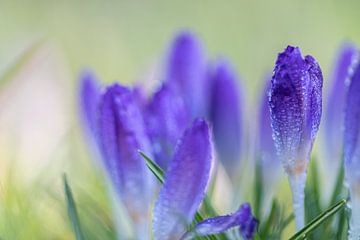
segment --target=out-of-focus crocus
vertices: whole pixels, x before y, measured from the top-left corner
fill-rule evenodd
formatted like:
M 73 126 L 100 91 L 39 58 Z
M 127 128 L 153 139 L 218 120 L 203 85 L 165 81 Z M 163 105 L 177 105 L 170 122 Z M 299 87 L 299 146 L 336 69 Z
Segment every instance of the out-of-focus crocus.
M 233 176 L 237 168 L 240 159 L 242 127 L 241 114 L 241 109 L 240 88 L 239 88 L 236 75 L 230 66 L 226 61 L 218 61 L 215 65 L 214 70 L 212 73 L 210 83 L 211 87 L 210 118 L 213 125 L 214 137 L 218 154 L 222 162 L 230 176 Z
M 98 117 L 97 119 L 98 113 L 98 106 L 101 93 L 100 92 L 100 86 L 94 74 L 89 70 L 84 70 L 80 76 L 80 91 L 79 98 L 80 96 L 79 103 L 81 120 L 84 125 L 87 137 L 91 138 L 91 144 L 94 144 L 96 141 L 97 123 Z
M 257 224 L 258 226 L 258 220 L 252 215 L 251 206 L 247 203 L 243 203 L 240 207 L 236 212 L 230 215 L 220 216 L 207 219 L 197 224 L 194 229 L 190 232 L 188 232 L 184 235 L 182 239 L 193 239 L 197 236 L 205 236 L 214 234 L 218 234 L 226 231 L 230 229 L 230 228 L 239 227 L 239 232 L 243 239 L 248 240 L 253 238 L 256 232 Z
M 341 158 L 343 147 L 342 141 L 343 133 L 343 127 L 346 93 L 346 82 L 350 75 L 349 72 L 350 71 L 357 54 L 356 48 L 353 44 L 346 43 L 341 48 L 335 63 L 333 72 L 330 78 L 331 86 L 326 105 L 324 124 L 325 155 L 328 165 L 330 165 L 330 169 L 326 169 L 333 171 L 336 175 Z
M 293 205 L 297 229 L 301 229 L 304 225 L 304 191 L 308 164 L 314 140 L 320 123 L 322 107 L 322 85 L 323 79 L 321 70 L 315 59 L 311 56 L 302 57 L 299 48 L 288 46 L 283 53 L 279 53 L 273 75 L 269 99 L 269 103 L 271 112 L 271 120 L 276 149 L 279 157 L 288 176 L 292 191 L 293 199 Z
M 156 161 L 164 170 L 167 169 L 168 164 L 172 158 L 176 144 L 183 132 L 190 122 L 190 117 L 185 106 L 183 99 L 176 94 L 174 94 L 168 86 L 162 85 L 160 89 L 154 94 L 147 107 L 147 113 L 145 118 L 147 125 L 147 130 L 151 141 L 153 153 Z
M 360 239 L 360 65 L 357 65 L 351 79 L 347 94 L 345 111 L 344 132 L 344 158 L 346 179 L 349 187 L 350 193 L 352 213 L 351 216 L 350 223 L 349 240 Z
M 148 223 L 149 209 L 153 188 L 153 180 L 151 174 L 146 167 L 143 160 L 136 150 L 143 149 L 150 153 L 150 145 L 145 130 L 142 115 L 131 90 L 117 84 L 108 87 L 105 92 L 101 95 L 99 102 L 88 109 L 97 108 L 97 113 L 94 118 L 89 118 L 96 128 L 96 136 L 103 164 L 107 174 L 126 209 L 134 224 L 135 232 L 138 239 L 146 239 L 148 235 Z
M 170 163 L 168 170 L 165 176 L 165 180 L 154 208 L 153 217 L 153 227 L 154 239 L 160 240 L 169 239 L 180 239 L 186 229 L 186 226 L 191 223 L 192 219 L 204 196 L 209 179 L 213 159 L 212 152 L 213 151 L 208 124 L 203 119 L 196 119 L 190 128 L 185 131 L 175 151 L 173 159 Z
M 206 116 L 208 97 L 208 92 L 206 80 L 206 61 L 202 45 L 199 39 L 192 33 L 188 31 L 185 31 L 178 34 L 173 41 L 166 64 L 165 80 L 168 86 L 170 87 L 181 96 L 182 96 L 192 117 L 202 117 Z
M 274 188 L 279 177 L 279 170 L 281 169 L 280 165 L 280 161 L 276 153 L 275 143 L 272 134 L 271 121 L 269 103 L 269 93 L 271 85 L 270 77 L 265 82 L 264 90 L 260 100 L 260 106 L 258 116 L 258 147 L 258 152 L 259 164 L 261 165 L 262 179 L 265 185 L 264 190 L 264 199 L 269 200 L 269 204 L 271 201 L 272 195 L 274 191 Z

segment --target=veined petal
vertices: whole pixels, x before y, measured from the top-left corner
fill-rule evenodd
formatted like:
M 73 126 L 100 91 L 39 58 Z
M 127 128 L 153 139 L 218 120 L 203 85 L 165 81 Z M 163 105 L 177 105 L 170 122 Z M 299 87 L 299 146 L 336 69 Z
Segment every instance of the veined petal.
M 169 239 L 179 239 L 185 231 L 187 226 L 191 221 L 204 196 L 209 179 L 210 171 L 212 163 L 212 147 L 209 128 L 207 123 L 201 119 L 196 119 L 190 128 L 186 130 L 182 138 L 175 151 L 174 157 L 165 176 L 165 181 L 160 193 L 154 209 L 153 227 L 154 239 L 160 240 Z
M 226 61 L 220 61 L 216 63 L 211 79 L 212 86 L 211 89 L 211 95 L 210 118 L 213 124 L 214 138 L 219 156 L 225 167 L 230 174 L 233 174 L 240 160 L 241 142 L 242 127 L 241 116 L 241 108 L 240 89 L 238 85 L 238 80 L 235 73 Z
M 207 105 L 207 94 L 208 90 L 205 76 L 206 72 L 206 62 L 202 45 L 199 39 L 192 33 L 188 31 L 183 31 L 178 34 L 173 41 L 170 50 L 167 62 L 165 79 L 169 86 L 180 94 L 185 101 L 187 107 L 191 113 L 192 117 L 202 117 L 206 115 Z
M 151 142 L 155 160 L 163 169 L 167 169 L 169 163 L 173 155 L 175 146 L 190 122 L 190 118 L 182 98 L 175 94 L 164 84 L 153 96 L 147 108 L 147 114 L 146 119 L 148 132 Z
M 151 176 L 143 160 L 136 150 L 140 149 L 150 153 L 150 149 L 148 139 L 145 132 L 142 116 L 131 91 L 128 88 L 115 84 L 107 88 L 101 99 L 99 121 L 99 140 L 103 158 L 106 168 L 108 174 L 132 218 L 136 222 L 147 216 L 147 210 L 149 206 L 153 184 Z
M 182 239 L 192 239 L 198 236 L 204 236 L 222 233 L 230 229 L 235 227 L 239 227 L 240 235 L 245 239 L 253 239 L 255 234 L 258 223 L 257 219 L 253 216 L 251 210 L 251 206 L 247 203 L 241 205 L 239 209 L 234 213 L 229 215 L 221 216 L 216 217 L 207 219 L 197 224 L 194 229 L 190 232 L 188 232 L 184 235 Z

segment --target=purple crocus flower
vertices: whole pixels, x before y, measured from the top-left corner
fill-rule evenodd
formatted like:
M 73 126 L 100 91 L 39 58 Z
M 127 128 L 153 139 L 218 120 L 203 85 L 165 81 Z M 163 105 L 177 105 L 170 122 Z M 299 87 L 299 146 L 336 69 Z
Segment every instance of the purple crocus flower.
M 172 43 L 167 61 L 165 76 L 165 80 L 169 87 L 170 87 L 181 96 L 182 96 L 189 111 L 192 117 L 201 117 L 206 116 L 207 104 L 207 95 L 206 72 L 206 61 L 204 55 L 205 55 L 200 40 L 192 33 L 188 31 L 183 31 L 176 36 Z
M 91 73 L 87 72 L 83 75 L 80 93 L 81 97 L 82 114 L 86 127 L 91 133 L 98 156 L 102 160 L 101 164 L 119 197 L 126 209 L 127 213 L 133 222 L 138 237 L 142 239 L 147 236 L 148 218 L 149 209 L 151 198 L 153 193 L 154 181 L 143 160 L 136 150 L 141 149 L 150 153 L 150 144 L 146 133 L 142 115 L 134 92 L 129 89 L 117 84 L 112 85 L 106 88 L 102 94 Z
M 288 176 L 293 195 L 293 204 L 297 229 L 301 229 L 304 225 L 304 191 L 307 172 L 307 168 L 314 140 L 320 123 L 322 106 L 322 85 L 323 79 L 321 70 L 315 59 L 311 56 L 302 57 L 299 48 L 288 46 L 283 53 L 279 54 L 275 66 L 269 100 L 271 115 L 273 134 L 278 155 Z
M 331 166 L 331 170 L 336 172 L 339 166 L 340 161 L 343 148 L 342 140 L 345 103 L 346 95 L 346 83 L 350 76 L 349 71 L 350 71 L 357 54 L 356 48 L 353 44 L 346 43 L 341 48 L 335 63 L 333 72 L 330 78 L 331 86 L 326 105 L 324 127 L 324 133 L 326 158 Z
M 347 94 L 346 102 L 344 126 L 344 158 L 346 179 L 349 187 L 350 193 L 352 213 L 351 215 L 350 224 L 349 239 L 360 239 L 360 144 L 359 138 L 360 132 L 360 65 L 357 64 L 350 83 Z
M 150 203 L 152 184 L 152 177 L 150 174 L 137 150 L 142 149 L 150 153 L 150 145 L 145 130 L 143 119 L 139 108 L 135 101 L 131 90 L 118 84 L 113 84 L 107 88 L 105 92 L 102 96 L 99 108 L 99 140 L 104 162 L 111 179 L 122 200 L 132 216 L 133 221 L 139 220 L 140 216 L 145 214 Z
M 210 81 L 211 85 L 210 119 L 213 125 L 214 137 L 218 154 L 223 164 L 230 175 L 233 176 L 240 159 L 242 127 L 241 114 L 241 101 L 237 77 L 230 65 L 225 61 L 218 61 L 215 65 Z
M 212 152 L 213 151 L 208 124 L 203 119 L 196 119 L 190 128 L 185 131 L 175 151 L 173 159 L 170 164 L 166 174 L 164 184 L 161 190 L 153 212 L 153 227 L 154 239 L 160 240 L 167 239 L 178 239 L 182 236 L 186 229 L 187 224 L 191 223 L 192 219 L 204 196 L 209 179 L 213 159 Z
M 252 215 L 251 206 L 247 203 L 243 203 L 240 207 L 235 213 L 228 215 L 215 217 L 207 219 L 197 224 L 194 229 L 190 232 L 188 232 L 184 235 L 182 239 L 192 239 L 198 236 L 204 236 L 221 233 L 235 227 L 239 227 L 240 235 L 241 233 L 242 238 L 246 240 L 251 239 L 254 237 L 258 223 L 258 220 Z
M 183 99 L 176 94 L 174 94 L 168 86 L 164 84 L 153 96 L 147 107 L 147 114 L 146 118 L 148 134 L 150 138 L 155 161 L 166 171 L 168 164 L 172 158 L 176 144 L 183 132 L 190 122 L 190 117 L 185 106 Z

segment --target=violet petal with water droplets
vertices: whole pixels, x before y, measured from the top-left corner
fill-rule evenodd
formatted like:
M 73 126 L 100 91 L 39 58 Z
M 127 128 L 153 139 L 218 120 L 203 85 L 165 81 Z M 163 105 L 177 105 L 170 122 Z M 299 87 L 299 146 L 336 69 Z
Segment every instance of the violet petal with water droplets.
M 175 151 L 174 157 L 165 176 L 165 180 L 154 208 L 153 217 L 153 229 L 154 239 L 160 240 L 171 239 L 179 239 L 185 232 L 187 225 L 191 223 L 195 213 L 204 197 L 206 189 L 209 179 L 212 162 L 212 146 L 208 124 L 203 119 L 196 119 L 190 128 L 185 131 L 182 138 Z
M 247 203 L 243 203 L 240 207 L 235 213 L 228 215 L 215 217 L 207 219 L 197 224 L 194 229 L 190 232 L 188 232 L 183 236 L 182 240 L 188 239 L 192 239 L 198 236 L 204 236 L 222 233 L 230 229 L 235 227 L 239 227 L 240 235 L 245 239 L 253 239 L 255 234 L 258 223 L 258 221 L 252 214 L 250 205 Z

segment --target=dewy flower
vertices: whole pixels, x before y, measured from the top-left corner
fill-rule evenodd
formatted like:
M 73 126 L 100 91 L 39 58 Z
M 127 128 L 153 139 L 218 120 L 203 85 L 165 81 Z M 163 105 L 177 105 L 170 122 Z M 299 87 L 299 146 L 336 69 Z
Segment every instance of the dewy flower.
M 166 174 L 164 184 L 160 192 L 154 209 L 153 218 L 153 229 L 154 239 L 160 240 L 183 239 L 191 239 L 194 235 L 193 231 L 185 233 L 187 227 L 191 222 L 198 208 L 204 197 L 207 185 L 209 181 L 210 173 L 213 160 L 212 153 L 212 143 L 208 124 L 203 119 L 195 119 L 191 127 L 185 131 L 175 151 L 173 159 Z M 220 233 L 230 228 L 240 226 L 240 232 L 245 239 L 252 239 L 256 231 L 257 221 L 252 215 L 250 206 L 244 203 L 237 212 L 231 215 L 211 218 L 199 223 L 194 229 L 195 233 L 203 236 L 213 234 Z
M 185 231 L 187 224 L 190 224 L 196 211 L 204 197 L 206 188 L 208 183 L 213 159 L 212 152 L 213 151 L 210 136 L 209 128 L 207 124 L 204 120 L 198 119 L 193 122 L 192 127 L 185 131 L 174 154 L 174 157 L 165 176 L 165 180 L 154 209 L 153 225 L 154 239 L 160 240 L 169 239 L 179 239 Z
M 348 89 L 346 102 L 344 128 L 344 158 L 346 179 L 349 187 L 350 193 L 352 213 L 351 216 L 350 223 L 349 240 L 360 239 L 360 137 L 360 69 L 360 65 L 357 65 L 354 72 Z
M 185 101 L 186 105 L 190 112 L 192 117 L 202 117 L 206 116 L 207 104 L 207 90 L 208 92 L 206 81 L 206 60 L 204 51 L 200 40 L 192 33 L 188 31 L 183 31 L 176 36 L 171 46 L 166 64 L 165 75 L 165 80 L 166 84 L 180 95 Z
M 174 148 L 178 140 L 190 122 L 190 116 L 181 97 L 173 93 L 171 89 L 167 85 L 163 84 L 157 92 L 153 95 L 146 108 L 146 115 L 145 119 L 147 126 L 147 131 L 150 139 L 155 160 L 165 171 L 174 153 Z
M 145 129 L 142 115 L 131 90 L 117 84 L 112 85 L 107 88 L 97 101 L 91 97 L 97 96 L 95 88 L 96 84 L 91 79 L 91 75 L 84 75 L 83 85 L 80 91 L 83 101 L 83 110 L 88 121 L 87 125 L 91 127 L 102 161 L 102 165 L 105 169 L 107 174 L 126 209 L 128 214 L 133 222 L 137 238 L 143 239 L 147 235 L 149 208 L 151 199 L 153 192 L 153 179 L 143 160 L 136 150 L 141 149 L 150 153 L 150 144 L 147 137 Z
M 330 77 L 331 87 L 327 99 L 326 108 L 324 112 L 325 115 L 324 122 L 325 155 L 327 161 L 332 171 L 336 173 L 340 165 L 343 146 L 342 142 L 343 134 L 343 126 L 346 95 L 346 84 L 350 75 L 349 73 L 352 69 L 353 64 L 356 58 L 357 52 L 355 46 L 349 43 L 345 43 L 341 48 L 335 63 L 333 72 Z
M 223 60 L 216 63 L 210 78 L 211 89 L 209 117 L 213 125 L 214 139 L 216 144 L 216 148 L 220 158 L 220 159 L 231 177 L 236 170 L 240 159 L 242 126 L 241 115 L 241 107 L 240 90 L 237 77 L 230 65 L 225 61 Z
M 299 48 L 288 46 L 283 53 L 279 53 L 273 75 L 269 99 L 273 134 L 278 155 L 289 178 L 293 196 L 293 204 L 297 229 L 304 227 L 304 191 L 308 164 L 314 140 L 320 123 L 322 107 L 322 87 L 323 79 L 321 70 L 315 59 L 311 56 L 302 57 Z

